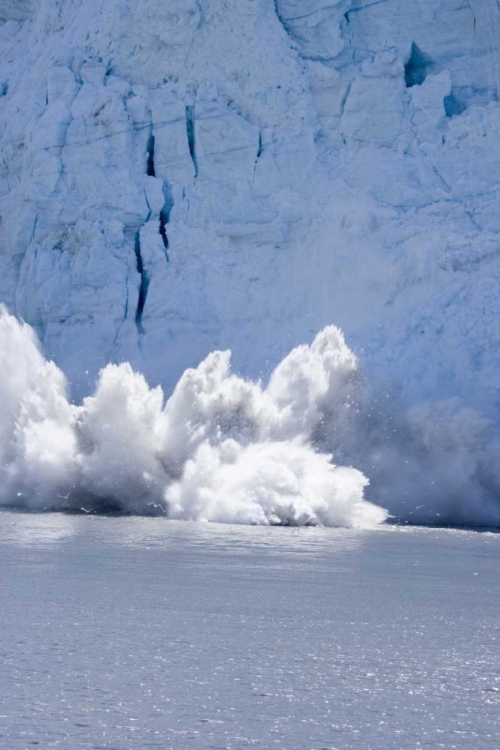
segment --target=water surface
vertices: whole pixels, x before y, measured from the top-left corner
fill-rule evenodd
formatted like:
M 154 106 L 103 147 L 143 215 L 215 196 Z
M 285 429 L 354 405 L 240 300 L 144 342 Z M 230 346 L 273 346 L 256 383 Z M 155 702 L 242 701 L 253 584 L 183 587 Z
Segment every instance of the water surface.
M 370 532 L 306 528 L 299 530 L 174 522 L 161 519 L 0 513 L 0 748 L 22 750 L 31 747 L 127 750 L 131 748 L 194 749 L 282 748 L 288 750 L 400 750 L 426 748 L 497 750 L 500 746 L 500 534 L 393 527 Z

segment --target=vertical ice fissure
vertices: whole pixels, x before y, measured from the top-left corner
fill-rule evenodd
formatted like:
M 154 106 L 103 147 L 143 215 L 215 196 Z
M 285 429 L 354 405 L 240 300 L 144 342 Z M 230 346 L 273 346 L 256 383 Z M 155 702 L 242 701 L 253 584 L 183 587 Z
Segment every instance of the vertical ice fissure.
M 161 236 L 164 248 L 166 260 L 169 260 L 168 254 L 169 244 L 167 232 L 166 227 L 168 223 L 168 213 L 163 209 L 160 213 L 159 219 L 160 227 L 159 231 Z
M 186 108 L 186 127 L 189 151 L 193 164 L 195 172 L 195 179 L 198 175 L 198 167 L 196 151 L 195 123 L 194 121 L 195 117 L 194 106 L 187 105 Z
M 148 140 L 147 151 L 147 175 L 152 177 L 156 177 L 155 166 L 155 136 L 151 133 Z
M 167 201 L 165 198 L 165 204 L 159 214 L 159 231 L 164 247 L 166 260 L 168 261 L 168 249 L 169 245 L 166 227 L 169 222 L 169 218 L 170 208 L 166 209 Z M 147 151 L 147 175 L 151 177 L 156 177 L 155 156 L 155 137 L 152 132 L 148 140 Z
M 136 267 L 140 277 L 139 294 L 135 317 L 135 320 L 138 332 L 142 334 L 144 333 L 142 322 L 142 318 L 146 302 L 149 284 L 149 277 L 147 272 L 145 269 L 141 249 L 141 243 L 140 230 L 137 230 L 135 237 L 134 249 L 136 258 Z
M 253 172 L 254 177 L 255 177 L 255 173 L 257 168 L 258 162 L 263 152 L 263 144 L 262 131 L 259 131 L 258 144 L 258 146 L 256 154 L 254 163 Z

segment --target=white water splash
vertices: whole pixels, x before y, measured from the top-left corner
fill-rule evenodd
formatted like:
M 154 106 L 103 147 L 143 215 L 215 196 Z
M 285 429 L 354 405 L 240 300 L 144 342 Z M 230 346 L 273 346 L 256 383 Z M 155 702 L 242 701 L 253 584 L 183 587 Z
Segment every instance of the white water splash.
M 44 360 L 31 327 L 18 322 L 5 309 L 0 312 L 0 505 L 15 505 L 33 509 L 107 509 L 140 514 L 165 514 L 172 518 L 243 523 L 371 527 L 386 520 L 388 512 L 403 522 L 500 526 L 500 444 L 490 421 L 454 400 L 407 408 L 396 395 L 383 393 L 380 385 L 367 383 L 339 330 L 332 325 L 320 332 L 311 345 L 298 346 L 274 370 L 267 385 L 244 380 L 231 372 L 229 352 L 212 352 L 197 368 L 186 370 L 166 404 L 161 388 L 152 389 L 128 364 L 108 365 L 100 374 L 95 393 L 76 406 L 69 402 L 64 374 L 52 363 Z
M 320 399 L 344 400 L 349 381 L 357 375 L 357 363 L 336 327 L 326 328 L 310 347 L 297 348 L 276 370 L 267 389 L 231 374 L 229 352 L 214 352 L 195 369 L 186 371 L 166 405 L 160 388 L 150 389 L 142 375 L 133 372 L 129 364 L 109 365 L 101 372 L 95 393 L 79 406 L 68 403 L 64 375 L 41 355 L 33 331 L 3 310 L 0 316 L 0 365 L 3 375 L 0 386 L 0 504 L 39 509 L 69 508 L 90 510 L 112 507 L 127 513 L 165 513 L 173 518 L 257 524 L 307 524 L 365 527 L 384 522 L 387 512 L 363 500 L 367 479 L 355 468 L 334 466 L 329 454 L 318 452 L 309 443 L 318 421 Z

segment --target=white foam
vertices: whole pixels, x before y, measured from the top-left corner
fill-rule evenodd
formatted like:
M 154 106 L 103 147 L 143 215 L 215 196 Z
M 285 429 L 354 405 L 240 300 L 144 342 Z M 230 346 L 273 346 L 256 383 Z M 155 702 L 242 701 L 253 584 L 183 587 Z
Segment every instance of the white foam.
M 112 508 L 132 513 L 165 513 L 174 518 L 239 523 L 370 527 L 386 520 L 387 512 L 363 500 L 367 479 L 355 468 L 334 466 L 330 455 L 318 451 L 309 443 L 317 421 L 319 400 L 331 392 L 338 398 L 340 385 L 356 372 L 356 361 L 334 326 L 322 332 L 311 347 L 300 347 L 278 367 L 267 389 L 231 374 L 229 352 L 214 352 L 195 369 L 187 370 L 166 405 L 160 388 L 150 389 L 144 378 L 127 364 L 107 366 L 100 374 L 95 393 L 78 406 L 68 402 L 64 376 L 54 364 L 44 360 L 32 330 L 9 315 L 5 309 L 0 314 L 0 362 L 3 372 L 0 393 L 2 416 L 0 431 L 0 504 L 34 508 Z
M 109 365 L 101 371 L 94 394 L 78 405 L 69 403 L 64 373 L 43 358 L 33 331 L 3 310 L 0 314 L 0 505 L 19 505 L 29 508 L 115 509 L 122 512 L 160 514 L 179 519 L 243 523 L 372 527 L 392 515 L 404 522 L 500 526 L 500 444 L 489 421 L 455 399 L 408 408 L 394 392 L 384 393 L 381 384 L 368 384 L 339 330 L 331 325 L 319 333 L 311 345 L 297 346 L 277 367 L 266 384 L 247 381 L 231 372 L 231 352 L 212 352 L 197 368 L 186 370 L 166 404 L 161 388 L 151 389 L 142 375 L 134 372 L 129 364 Z

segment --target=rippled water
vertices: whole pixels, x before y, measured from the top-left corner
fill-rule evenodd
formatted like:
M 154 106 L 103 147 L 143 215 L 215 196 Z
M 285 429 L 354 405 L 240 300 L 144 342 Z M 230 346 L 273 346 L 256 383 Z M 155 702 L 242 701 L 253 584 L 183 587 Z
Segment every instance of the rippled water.
M 0 748 L 22 750 L 31 747 L 142 749 L 222 748 L 400 750 L 423 748 L 499 749 L 500 737 L 500 535 L 460 531 L 388 528 L 371 532 L 219 526 L 150 519 L 0 513 Z

